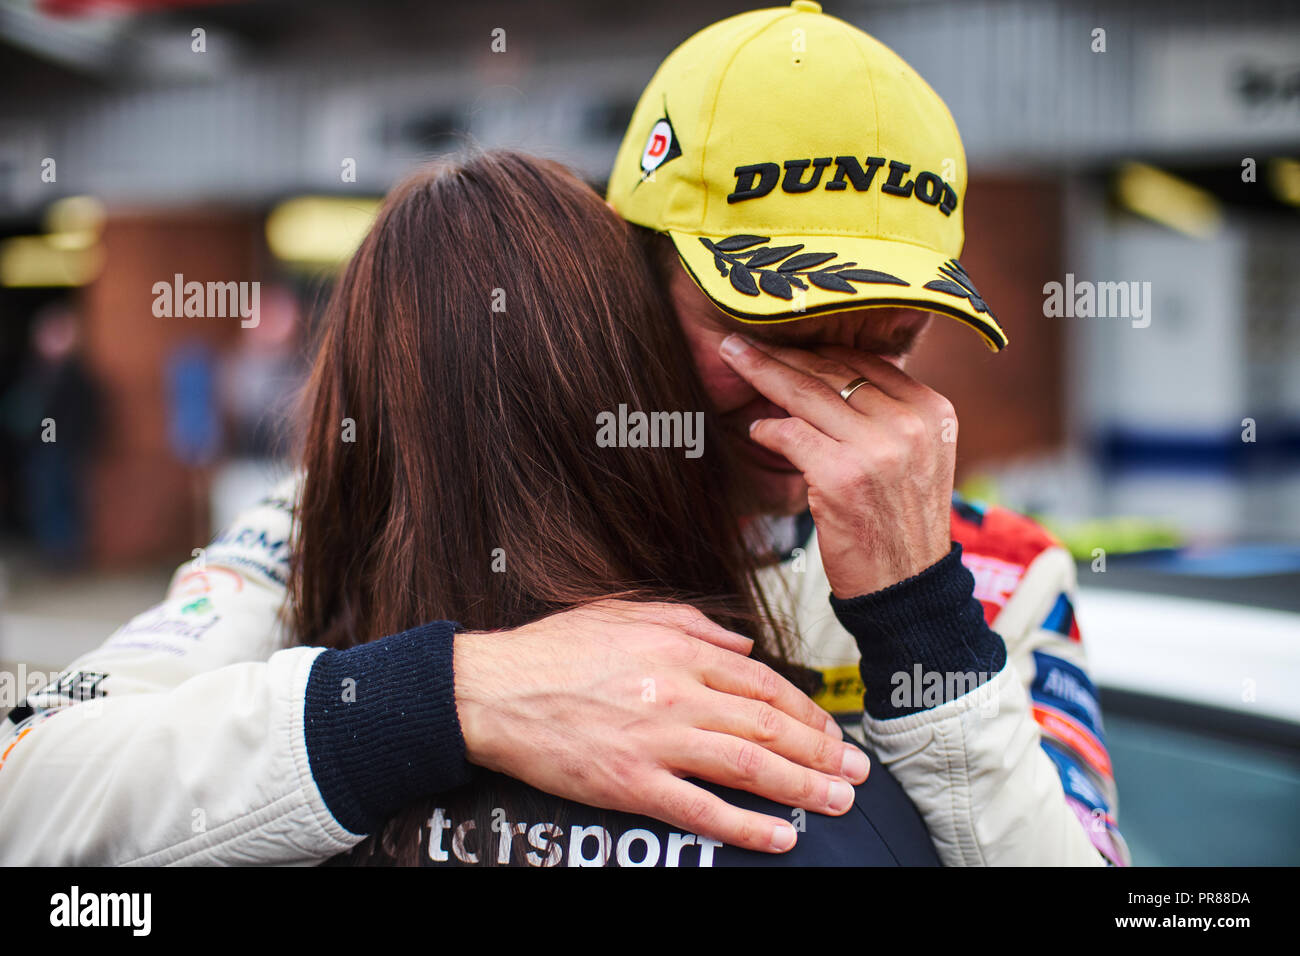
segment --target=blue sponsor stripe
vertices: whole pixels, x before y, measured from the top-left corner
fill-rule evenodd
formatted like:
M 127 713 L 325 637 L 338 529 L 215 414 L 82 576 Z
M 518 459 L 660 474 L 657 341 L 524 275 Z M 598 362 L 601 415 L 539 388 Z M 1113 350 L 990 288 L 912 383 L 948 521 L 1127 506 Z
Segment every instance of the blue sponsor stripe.
M 1031 698 L 1034 702 L 1067 714 L 1083 725 L 1104 744 L 1101 716 L 1097 690 L 1085 672 L 1071 663 L 1059 657 L 1036 650 L 1032 654 L 1035 666 L 1035 677 L 1030 689 Z
M 1085 769 L 1052 742 L 1044 739 L 1042 747 L 1056 767 L 1066 794 L 1072 797 L 1092 810 L 1100 810 L 1109 816 L 1110 806 L 1100 791 L 1094 784 Z

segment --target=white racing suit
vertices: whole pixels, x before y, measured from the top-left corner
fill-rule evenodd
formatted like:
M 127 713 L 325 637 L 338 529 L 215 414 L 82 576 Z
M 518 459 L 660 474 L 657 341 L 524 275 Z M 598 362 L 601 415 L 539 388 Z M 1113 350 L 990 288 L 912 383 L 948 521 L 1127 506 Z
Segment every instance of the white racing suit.
M 289 646 L 282 620 L 295 485 L 292 479 L 245 513 L 195 560 L 178 569 L 163 603 L 131 620 L 0 722 L 0 864 L 313 864 L 349 849 L 364 838 L 336 821 L 314 780 L 304 732 L 304 691 L 319 648 Z M 1065 551 L 1028 518 L 954 501 L 953 532 L 989 624 L 1006 644 L 1007 666 L 970 692 L 916 713 L 881 721 L 861 712 L 863 686 L 857 672 L 858 646 L 832 613 L 814 532 L 763 584 L 777 605 L 792 614 L 803 639 L 804 662 L 824 676 L 819 702 L 836 715 L 857 714 L 861 737 L 901 783 L 927 827 L 945 865 L 1126 865 L 1128 854 L 1115 827 L 1115 790 L 1097 706 L 1073 615 L 1074 565 Z

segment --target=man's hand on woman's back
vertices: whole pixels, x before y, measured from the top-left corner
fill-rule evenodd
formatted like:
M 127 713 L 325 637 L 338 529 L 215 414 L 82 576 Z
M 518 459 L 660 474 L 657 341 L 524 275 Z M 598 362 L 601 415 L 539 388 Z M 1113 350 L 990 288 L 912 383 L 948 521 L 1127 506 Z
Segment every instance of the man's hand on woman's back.
M 747 657 L 753 642 L 722 628 L 688 605 L 610 600 L 556 614 L 511 631 L 457 634 L 454 661 L 457 708 L 470 761 L 514 777 L 557 796 L 608 809 L 638 813 L 735 846 L 770 852 L 789 850 L 797 836 L 790 821 L 739 809 L 683 778 L 699 778 L 815 812 L 839 815 L 853 805 L 853 785 L 867 778 L 867 759 L 860 749 L 846 743 L 833 719 L 780 675 Z

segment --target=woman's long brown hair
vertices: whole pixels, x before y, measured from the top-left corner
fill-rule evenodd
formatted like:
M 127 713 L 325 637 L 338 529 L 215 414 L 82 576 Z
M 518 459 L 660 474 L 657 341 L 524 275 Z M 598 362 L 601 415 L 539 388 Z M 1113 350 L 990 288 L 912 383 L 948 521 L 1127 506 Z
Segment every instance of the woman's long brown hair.
M 766 610 L 754 580 L 754 561 L 742 543 L 736 495 L 718 426 L 665 293 L 630 228 L 587 186 L 558 164 L 508 152 L 487 152 L 422 171 L 394 190 L 333 291 L 307 396 L 311 413 L 302 454 L 305 478 L 297 510 L 290 611 L 298 643 L 345 649 L 439 619 L 457 620 L 466 631 L 504 629 L 611 595 L 693 601 L 720 623 L 756 638 L 756 657 L 778 664 L 787 659 L 781 629 Z M 627 410 L 704 413 L 703 455 L 688 459 L 683 448 L 598 447 L 597 414 Z M 380 842 L 371 836 L 352 858 L 412 863 L 428 806 L 403 810 Z

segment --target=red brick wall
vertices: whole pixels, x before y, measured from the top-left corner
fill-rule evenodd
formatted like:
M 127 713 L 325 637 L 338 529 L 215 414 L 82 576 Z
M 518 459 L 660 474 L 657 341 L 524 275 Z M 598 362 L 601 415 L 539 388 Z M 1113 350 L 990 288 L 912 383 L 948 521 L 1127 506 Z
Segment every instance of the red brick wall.
M 208 476 L 180 463 L 170 449 L 167 437 L 166 359 L 171 350 L 187 339 L 198 339 L 218 349 L 240 331 L 238 318 L 158 318 L 153 315 L 153 285 L 181 272 L 187 281 L 252 281 L 260 219 L 205 210 L 112 215 L 101 240 L 106 257 L 99 277 L 83 291 L 86 359 L 105 396 L 104 433 L 90 480 L 90 550 L 94 563 L 104 568 L 158 561 L 177 562 L 208 541 Z

